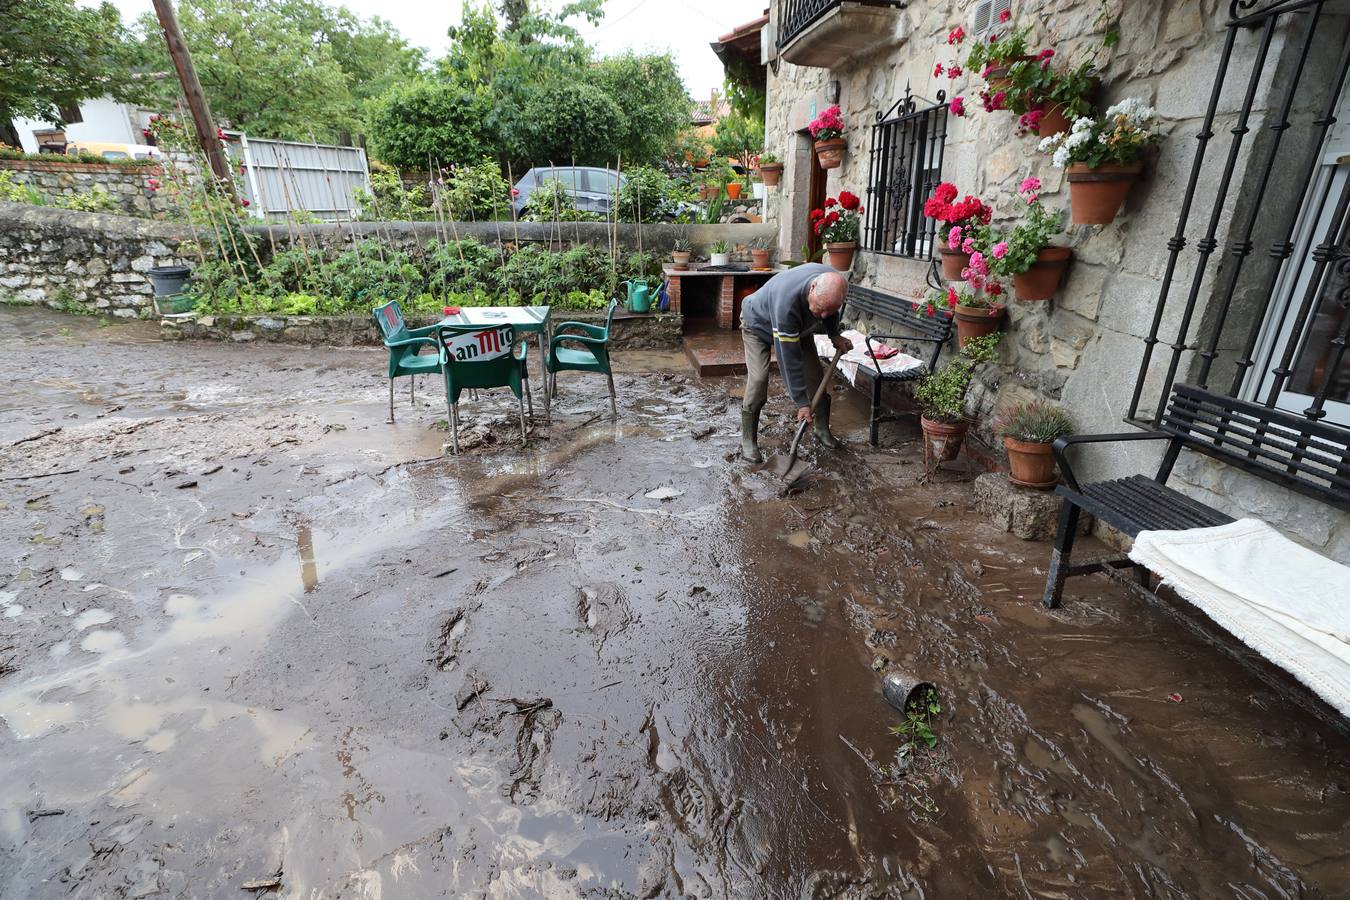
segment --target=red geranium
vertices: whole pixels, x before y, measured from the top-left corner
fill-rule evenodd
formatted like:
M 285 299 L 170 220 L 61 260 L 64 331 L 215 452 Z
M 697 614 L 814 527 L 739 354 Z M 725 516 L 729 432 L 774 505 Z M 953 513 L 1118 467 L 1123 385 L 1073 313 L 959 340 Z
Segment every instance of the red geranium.
M 860 209 L 860 198 L 856 195 L 846 190 L 840 192 L 838 199 L 840 206 L 849 211 L 856 211 Z
M 992 216 L 992 208 L 974 196 L 967 195 L 958 202 L 954 202 L 958 194 L 957 188 L 952 183 L 942 182 L 935 189 L 933 195 L 924 203 L 924 215 L 949 225 L 956 225 L 971 222 L 987 225 Z
M 859 198 L 850 192 L 842 191 L 837 199 L 832 197 L 827 198 L 824 203 L 824 209 L 813 209 L 810 213 L 814 233 L 827 243 L 857 242 L 860 232 L 860 215 L 862 208 Z

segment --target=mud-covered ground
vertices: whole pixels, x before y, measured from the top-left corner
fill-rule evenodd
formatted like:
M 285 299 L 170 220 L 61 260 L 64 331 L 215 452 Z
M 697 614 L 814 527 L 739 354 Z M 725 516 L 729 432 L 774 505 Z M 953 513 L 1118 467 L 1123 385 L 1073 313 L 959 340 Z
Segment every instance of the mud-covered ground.
M 457 460 L 442 456 L 444 410 L 434 383 L 422 385 L 414 408 L 400 385 L 396 425 L 386 425 L 382 351 L 158 343 L 153 330 L 0 307 L 0 897 L 245 896 L 246 887 L 290 897 L 845 897 L 1345 896 L 1350 879 L 1347 740 L 1169 615 L 1099 578 L 1072 580 L 1064 609 L 1046 612 L 1038 601 L 1048 549 L 992 530 L 971 508 L 967 472 L 923 480 L 914 442 L 867 451 L 856 403 L 840 400 L 849 450 L 819 457 L 820 477 L 806 492 L 784 497 L 771 477 L 736 463 L 736 381 L 698 383 L 673 356 L 624 359 L 618 425 L 608 422 L 600 379 L 566 377 L 551 428 L 540 422 L 522 451 L 500 396 L 463 407 L 477 447 Z M 880 697 L 881 668 L 918 673 L 940 686 L 933 747 L 889 733 L 901 719 Z M 783 444 L 786 410 L 778 407 L 765 444 Z

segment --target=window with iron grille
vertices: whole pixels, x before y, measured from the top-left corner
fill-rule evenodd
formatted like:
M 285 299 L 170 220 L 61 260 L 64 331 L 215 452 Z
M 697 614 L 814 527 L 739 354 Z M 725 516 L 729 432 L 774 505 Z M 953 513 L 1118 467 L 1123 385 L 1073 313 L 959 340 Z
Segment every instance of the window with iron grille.
M 927 260 L 932 258 L 937 223 L 923 215 L 924 202 L 940 181 L 948 114 L 945 92 L 939 91 L 933 104 L 911 95 L 907 86 L 905 95 L 889 109 L 879 115 L 873 129 L 869 164 L 867 216 L 864 246 L 874 252 Z
M 1304 416 L 1310 420 L 1350 429 L 1350 232 L 1350 52 L 1346 21 L 1332 0 L 1283 0 L 1258 6 L 1257 0 L 1232 0 L 1227 36 L 1199 133 L 1177 225 L 1167 244 L 1168 256 L 1126 419 L 1147 428 L 1161 421 L 1173 384 L 1183 383 Z M 1241 105 L 1233 111 L 1220 108 L 1220 95 L 1240 84 Z

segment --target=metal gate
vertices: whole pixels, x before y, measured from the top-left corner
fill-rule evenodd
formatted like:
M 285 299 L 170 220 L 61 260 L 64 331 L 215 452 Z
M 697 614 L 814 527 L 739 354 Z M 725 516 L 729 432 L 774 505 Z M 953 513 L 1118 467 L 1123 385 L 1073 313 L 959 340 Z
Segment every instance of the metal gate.
M 238 133 L 239 148 L 243 158 L 245 190 L 253 217 L 270 221 L 283 221 L 294 211 L 306 211 L 325 221 L 354 220 L 361 212 L 355 191 L 371 192 L 366 152 L 361 148 L 255 138 Z

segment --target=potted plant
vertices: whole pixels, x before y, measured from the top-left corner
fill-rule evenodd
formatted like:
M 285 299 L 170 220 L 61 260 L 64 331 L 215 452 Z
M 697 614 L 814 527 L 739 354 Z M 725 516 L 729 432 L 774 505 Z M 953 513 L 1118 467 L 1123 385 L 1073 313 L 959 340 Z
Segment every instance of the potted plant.
M 770 268 L 771 244 L 769 238 L 759 237 L 752 241 L 750 247 L 753 268 L 759 270 L 766 270 Z
M 1016 485 L 1043 490 L 1053 488 L 1057 482 L 1052 445 L 1057 438 L 1074 432 L 1074 425 L 1066 413 L 1055 404 L 1044 401 L 1031 401 L 1010 406 L 998 415 L 993 424 L 994 433 L 1001 436 L 1009 457 L 1010 471 L 1009 479 Z
M 1018 134 L 1034 133 L 1041 138 L 1069 131 L 1072 122 L 1093 112 L 1093 102 L 1100 88 L 1100 80 L 1095 74 L 1095 60 L 1089 59 L 1070 69 L 1054 70 L 1049 67 L 1049 61 L 1054 51 L 1048 48 L 1039 55 L 1040 64 L 1026 66 L 1027 85 L 1025 95 L 1012 104 L 1013 111 L 1019 113 Z
M 976 249 L 973 230 L 975 226 L 987 225 L 992 217 L 992 208 L 969 194 L 957 202 L 958 191 L 954 184 L 943 182 L 937 185 L 932 196 L 925 201 L 924 214 L 939 223 L 938 238 L 941 245 L 940 252 L 944 277 L 948 280 L 960 280 L 962 270 L 968 266 L 971 252 Z
M 994 94 L 1000 91 L 1006 91 L 1012 82 L 1011 69 L 1014 65 L 1035 59 L 1028 51 L 1028 38 L 1032 27 L 1028 26 L 1021 29 L 1011 30 L 1005 34 L 991 33 L 988 41 L 977 41 L 972 44 L 965 63 L 965 70 L 972 72 L 979 72 L 988 86 L 984 93 Z M 1011 19 L 1011 12 L 1005 9 L 999 16 L 999 24 L 1005 24 Z
M 1052 152 L 1053 165 L 1068 170 L 1073 223 L 1078 224 L 1108 224 L 1114 220 L 1143 167 L 1142 159 L 1145 152 L 1160 140 L 1154 109 L 1138 98 L 1128 98 L 1109 108 L 1100 118 L 1084 117 L 1075 120 L 1069 131 L 1044 138 L 1039 146 L 1042 151 Z
M 672 244 L 672 256 L 673 268 L 678 271 L 688 270 L 692 249 L 691 242 L 686 235 L 681 234 L 675 238 Z
M 779 185 L 784 168 L 784 164 L 772 152 L 766 151 L 757 156 L 757 164 L 763 183 L 767 187 L 775 187 Z
M 727 240 L 723 239 L 719 239 L 710 246 L 710 265 L 715 266 L 729 266 L 731 246 Z
M 1050 239 L 1062 230 L 1063 212 L 1046 210 L 1039 196 L 1042 185 L 1038 178 L 1028 177 L 1019 185 L 1019 194 L 1027 204 L 1027 218 L 1004 235 L 991 231 L 983 238 L 989 248 L 990 267 L 994 275 L 1012 278 L 1016 299 L 1024 301 L 1051 300 L 1059 286 L 1072 254 L 1070 247 L 1050 245 Z
M 808 124 L 808 130 L 814 142 L 814 148 L 819 165 L 824 169 L 838 168 L 842 163 L 847 144 L 843 137 L 844 127 L 839 106 L 833 105 L 822 112 Z
M 861 215 L 864 211 L 859 197 L 848 191 L 841 191 L 838 198 L 829 197 L 825 200 L 823 209 L 813 209 L 810 214 L 813 229 L 824 244 L 831 266 L 840 271 L 847 271 L 851 268 L 860 232 Z
M 1006 306 L 1001 300 L 1001 285 L 991 281 L 987 283 L 985 291 L 978 291 L 968 288 L 958 289 L 951 284 L 941 291 L 930 291 L 923 302 L 916 304 L 915 309 L 930 316 L 948 314 L 952 316 L 956 328 L 959 348 L 963 348 L 972 340 L 1001 330 L 1006 318 Z
M 967 392 L 977 366 L 995 359 L 1001 334 L 995 333 L 971 340 L 961 348 L 957 357 L 942 368 L 925 376 L 915 387 L 914 397 L 921 407 L 921 426 L 924 438 L 925 461 L 936 463 L 954 460 L 958 454 L 969 426 L 965 413 L 965 401 Z

